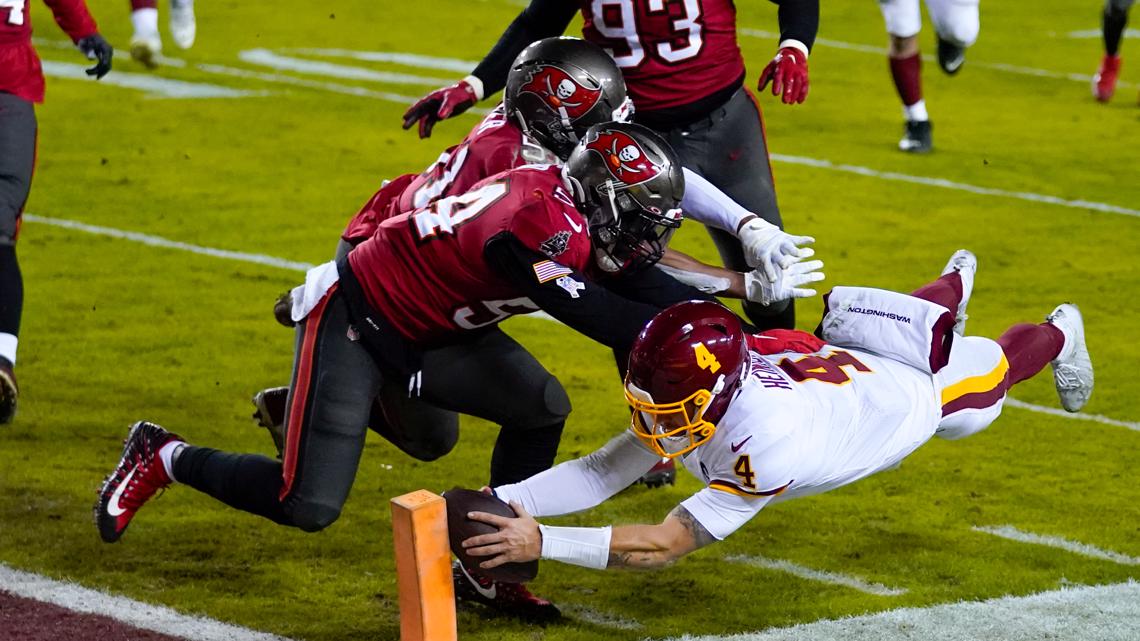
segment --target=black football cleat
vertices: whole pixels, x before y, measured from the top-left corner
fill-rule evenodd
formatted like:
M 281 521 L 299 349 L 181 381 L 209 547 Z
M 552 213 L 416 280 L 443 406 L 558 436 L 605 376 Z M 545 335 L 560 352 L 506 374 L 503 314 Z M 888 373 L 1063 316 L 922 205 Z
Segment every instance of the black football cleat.
M 675 484 L 676 476 L 676 467 L 673 459 L 668 459 L 664 458 L 659 461 L 637 481 L 651 489 Z
M 277 450 L 277 458 L 282 460 L 285 441 L 284 427 L 286 415 L 289 387 L 277 387 L 262 390 L 256 393 L 251 400 L 256 409 L 252 417 L 261 426 L 268 430 Z
M 938 62 L 943 71 L 949 75 L 955 75 L 965 63 L 965 47 L 961 46 L 939 37 L 937 45 Z
M 561 612 L 554 604 L 531 593 L 524 584 L 495 581 L 463 566 L 459 561 L 454 561 L 452 568 L 454 587 L 457 601 L 479 603 L 498 612 L 527 622 L 543 624 L 558 621 L 561 617 Z
M 131 426 L 119 463 L 106 479 L 98 493 L 99 499 L 95 507 L 95 522 L 104 541 L 110 543 L 118 541 L 136 513 L 156 492 L 169 486 L 172 480 L 166 471 L 159 456 L 159 450 L 169 442 L 183 440 L 152 422 L 138 421 Z
M 6 424 L 12 421 L 16 413 L 18 396 L 18 386 L 14 372 L 14 365 L 5 358 L 0 357 L 0 424 Z
M 904 137 L 900 140 L 898 145 L 900 150 L 909 153 L 929 153 L 932 149 L 932 125 L 930 121 L 907 121 L 905 125 Z

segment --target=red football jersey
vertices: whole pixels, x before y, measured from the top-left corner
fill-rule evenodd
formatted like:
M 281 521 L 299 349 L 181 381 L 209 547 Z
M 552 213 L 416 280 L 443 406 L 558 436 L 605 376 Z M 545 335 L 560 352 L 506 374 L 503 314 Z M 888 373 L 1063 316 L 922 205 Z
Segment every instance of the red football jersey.
M 44 95 L 44 81 L 41 64 L 31 42 L 32 31 L 29 0 L 0 0 L 0 91 L 13 94 L 32 102 L 42 102 Z M 75 42 L 96 32 L 97 28 L 83 0 L 45 0 L 59 25 Z
M 439 159 L 420 175 L 411 177 L 410 183 L 402 181 L 404 177 L 395 180 L 375 195 L 349 223 L 343 235 L 344 239 L 351 242 L 371 237 L 380 222 L 390 217 L 424 207 L 440 198 L 464 193 L 479 181 L 504 171 L 526 164 L 558 162 L 555 156 L 521 131 L 514 123 L 509 122 L 501 104 L 470 131 L 460 144 L 450 148 L 440 155 Z
M 735 8 L 732 0 L 578 0 L 584 18 L 583 37 L 607 49 L 622 70 L 630 96 L 638 110 L 651 111 L 688 104 L 726 88 L 744 75 L 744 61 L 736 40 Z
M 578 212 L 563 185 L 559 166 L 523 166 L 487 179 L 465 193 L 440 199 L 427 207 L 387 219 L 380 224 L 375 235 L 349 253 L 349 263 L 370 304 L 407 338 L 420 344 L 444 341 L 453 334 L 494 324 L 514 314 L 532 312 L 536 308 L 515 285 L 492 269 L 485 260 L 484 247 L 492 237 L 508 231 L 524 245 L 548 257 L 531 266 L 537 283 L 567 276 L 572 270 L 585 271 L 591 260 L 591 246 L 585 218 Z

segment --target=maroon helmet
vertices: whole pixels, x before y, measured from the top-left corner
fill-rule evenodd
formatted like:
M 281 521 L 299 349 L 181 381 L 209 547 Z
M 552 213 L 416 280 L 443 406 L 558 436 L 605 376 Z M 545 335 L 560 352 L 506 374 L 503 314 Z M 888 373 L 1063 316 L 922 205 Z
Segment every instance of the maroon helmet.
M 634 410 L 631 429 L 648 446 L 663 457 L 672 458 L 688 452 L 709 440 L 716 430 L 715 422 L 721 419 L 733 394 L 740 385 L 749 361 L 748 350 L 741 324 L 736 315 L 721 304 L 709 301 L 688 301 L 675 304 L 656 315 L 646 326 L 633 343 L 625 383 L 626 400 Z

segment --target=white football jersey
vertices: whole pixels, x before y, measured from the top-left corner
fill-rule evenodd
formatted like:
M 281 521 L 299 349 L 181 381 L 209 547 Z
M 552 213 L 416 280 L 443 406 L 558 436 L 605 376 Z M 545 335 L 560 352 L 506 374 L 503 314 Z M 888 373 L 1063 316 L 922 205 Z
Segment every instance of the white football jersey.
M 934 434 L 942 411 L 932 376 L 902 363 L 862 351 L 828 346 L 813 354 L 788 353 L 766 356 L 752 353 L 751 370 L 709 441 L 681 458 L 686 468 L 708 486 L 681 504 L 711 533 L 721 540 L 740 527 L 768 503 L 825 492 L 897 465 Z

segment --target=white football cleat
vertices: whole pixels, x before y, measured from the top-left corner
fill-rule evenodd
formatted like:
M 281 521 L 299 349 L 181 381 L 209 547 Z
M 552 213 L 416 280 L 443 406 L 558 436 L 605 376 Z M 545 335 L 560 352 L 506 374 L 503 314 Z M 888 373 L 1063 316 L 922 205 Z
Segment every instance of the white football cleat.
M 170 15 L 170 29 L 175 44 L 182 49 L 188 49 L 194 44 L 196 35 L 196 22 L 192 0 L 185 0 L 181 2 L 171 2 Z
M 1061 330 L 1065 337 L 1065 344 L 1057 358 L 1052 363 L 1055 386 L 1064 409 L 1070 412 L 1077 412 L 1089 401 L 1094 385 L 1094 372 L 1086 343 L 1082 316 L 1077 306 L 1070 303 L 1063 303 L 1055 308 L 1053 312 L 1046 317 L 1046 321 Z
M 955 319 L 954 332 L 960 336 L 964 336 L 965 323 L 968 318 L 966 309 L 971 296 L 977 269 L 977 257 L 967 249 L 961 249 L 954 253 L 940 274 L 945 275 L 955 271 L 959 273 L 962 283 L 962 297 L 957 309 Z
M 154 69 L 158 67 L 158 60 L 161 56 L 161 39 L 157 33 L 149 35 L 141 35 L 136 33 L 132 38 L 130 44 L 130 54 L 133 59 L 150 69 Z

